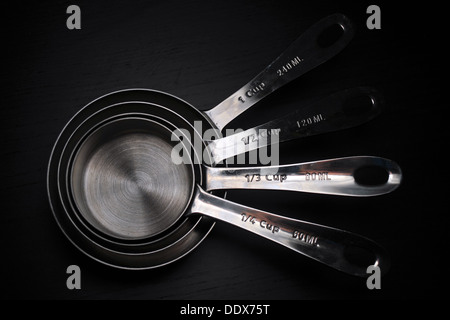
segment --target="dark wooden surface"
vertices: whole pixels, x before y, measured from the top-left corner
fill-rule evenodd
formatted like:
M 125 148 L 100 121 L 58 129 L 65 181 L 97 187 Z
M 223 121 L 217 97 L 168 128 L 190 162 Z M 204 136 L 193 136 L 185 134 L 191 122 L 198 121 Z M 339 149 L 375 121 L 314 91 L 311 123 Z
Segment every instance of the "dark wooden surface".
M 368 30 L 366 9 L 372 2 L 314 1 L 164 1 L 74 1 L 81 9 L 83 29 L 70 31 L 66 27 L 66 1 L 39 2 L 4 5 L 2 88 L 1 117 L 2 208 L 0 213 L 2 298 L 53 299 L 305 299 L 439 298 L 446 283 L 445 256 L 448 252 L 446 191 L 443 186 L 447 176 L 444 158 L 448 143 L 447 105 L 442 97 L 446 92 L 443 85 L 444 46 L 447 41 L 441 10 L 434 5 L 378 2 L 382 12 L 382 30 Z M 375 155 L 394 159 L 403 168 L 403 185 L 394 193 L 380 197 L 359 199 L 307 194 L 252 191 L 232 191 L 228 199 L 266 210 L 359 233 L 373 239 L 386 247 L 392 258 L 392 269 L 382 279 L 382 290 L 368 290 L 364 279 L 347 276 L 236 228 L 220 223 L 195 251 L 173 264 L 159 269 L 142 272 L 127 272 L 104 266 L 84 256 L 62 234 L 52 216 L 46 193 L 46 169 L 52 146 L 67 121 L 84 105 L 103 94 L 125 88 L 153 88 L 174 94 L 202 110 L 213 107 L 252 78 L 314 22 L 334 12 L 345 13 L 358 28 L 354 40 L 340 55 L 273 94 L 231 124 L 236 128 L 246 128 L 275 117 L 307 102 L 338 90 L 361 85 L 373 86 L 383 91 L 387 102 L 383 115 L 366 125 L 340 132 L 286 143 L 281 146 L 281 163 L 288 163 L 352 155 Z M 72 264 L 80 266 L 82 273 L 82 290 L 66 289 L 66 267 Z

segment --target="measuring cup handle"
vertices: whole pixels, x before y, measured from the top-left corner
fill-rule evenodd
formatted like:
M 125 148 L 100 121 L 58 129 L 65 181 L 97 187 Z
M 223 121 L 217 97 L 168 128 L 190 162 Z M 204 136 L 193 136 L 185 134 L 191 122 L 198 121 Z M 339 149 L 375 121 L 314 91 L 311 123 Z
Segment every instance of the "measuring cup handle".
M 391 160 L 379 157 L 365 156 L 348 157 L 279 166 L 222 168 L 216 167 L 205 167 L 206 175 L 206 191 L 222 189 L 261 189 L 294 191 L 336 195 L 362 197 L 382 195 L 393 191 L 400 185 L 402 176 L 401 168 Z
M 209 142 L 208 146 L 214 163 L 220 163 L 222 160 L 270 145 L 274 146 L 278 143 L 300 138 L 337 131 L 358 126 L 371 120 L 381 113 L 384 103 L 383 95 L 376 89 L 369 87 L 356 87 L 337 92 L 285 115 L 261 125 Z
M 357 276 L 367 277 L 367 268 L 371 265 L 379 266 L 381 273 L 385 273 L 389 267 L 389 259 L 384 249 L 373 241 L 359 235 L 338 229 L 280 216 L 248 207 L 206 193 L 199 186 L 191 208 L 191 212 L 212 217 L 239 227 L 273 241 L 295 251 L 343 272 Z
M 352 38 L 354 33 L 353 28 L 348 18 L 341 14 L 333 14 L 319 21 L 311 27 L 305 32 L 294 42 L 274 61 L 253 79 L 239 90 L 211 110 L 205 112 L 220 130 L 221 130 L 236 117 L 272 92 L 321 64 L 337 54 L 349 43 Z

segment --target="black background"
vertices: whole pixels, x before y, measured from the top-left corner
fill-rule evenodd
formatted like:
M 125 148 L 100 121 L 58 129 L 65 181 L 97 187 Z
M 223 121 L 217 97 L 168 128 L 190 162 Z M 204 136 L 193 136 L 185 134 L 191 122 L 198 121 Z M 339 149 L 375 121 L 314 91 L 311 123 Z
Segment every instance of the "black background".
M 447 286 L 445 257 L 448 253 L 446 191 L 443 187 L 447 177 L 444 155 L 448 145 L 446 108 L 444 101 L 447 60 L 443 51 L 446 45 L 444 9 L 434 4 L 374 2 L 381 7 L 381 30 L 368 30 L 366 9 L 372 2 L 314 1 L 138 1 L 93 2 L 76 0 L 9 4 L 3 5 L 1 134 L 2 208 L 0 213 L 2 298 L 29 299 L 323 299 L 442 298 L 442 290 Z M 280 151 L 281 164 L 355 155 L 374 155 L 394 159 L 402 168 L 404 177 L 401 187 L 391 194 L 372 198 L 353 198 L 274 191 L 232 191 L 227 198 L 260 209 L 352 231 L 366 236 L 385 246 L 392 258 L 392 268 L 382 279 L 381 290 L 367 290 L 366 279 L 346 275 L 234 227 L 219 222 L 199 247 L 183 259 L 162 268 L 141 272 L 117 270 L 102 265 L 84 256 L 62 234 L 52 216 L 46 193 L 46 170 L 52 146 L 67 121 L 87 103 L 104 94 L 125 88 L 150 88 L 172 93 L 204 111 L 211 108 L 237 90 L 267 65 L 306 29 L 320 19 L 335 12 L 346 14 L 355 24 L 357 32 L 352 42 L 341 54 L 278 91 L 248 111 L 229 126 L 235 128 L 249 128 L 332 92 L 361 85 L 373 86 L 383 91 L 387 104 L 383 114 L 366 125 L 335 133 L 284 143 Z M 82 290 L 66 289 L 66 267 L 72 264 L 80 266 L 82 273 Z M 81 30 L 68 30 L 66 9 L 72 3 L 81 7 Z

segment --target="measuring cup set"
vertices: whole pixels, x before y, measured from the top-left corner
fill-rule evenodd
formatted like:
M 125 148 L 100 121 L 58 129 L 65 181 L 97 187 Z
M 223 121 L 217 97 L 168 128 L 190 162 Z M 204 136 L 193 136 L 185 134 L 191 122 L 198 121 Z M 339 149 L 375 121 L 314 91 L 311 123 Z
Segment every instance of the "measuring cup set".
M 213 109 L 202 112 L 183 100 L 164 92 L 146 89 L 122 90 L 105 95 L 91 102 L 77 113 L 63 129 L 52 151 L 48 169 L 48 194 L 52 210 L 58 224 L 70 241 L 88 256 L 107 265 L 127 269 L 147 269 L 162 266 L 177 260 L 192 251 L 208 234 L 218 219 L 254 233 L 348 274 L 365 276 L 368 265 L 378 265 L 382 271 L 387 271 L 389 260 L 383 248 L 371 240 L 347 231 L 281 216 L 238 204 L 225 199 L 225 191 L 231 189 L 260 189 L 283 190 L 361 197 L 380 195 L 393 191 L 401 182 L 401 169 L 391 160 L 370 156 L 356 156 L 285 165 L 249 167 L 227 167 L 226 160 L 253 150 L 289 140 L 353 127 L 369 121 L 379 113 L 382 99 L 376 89 L 364 87 L 349 89 L 331 95 L 277 119 L 247 130 L 223 137 L 221 133 L 227 124 L 270 93 L 339 53 L 350 42 L 354 32 L 350 21 L 342 14 L 335 14 L 321 20 L 306 31 L 283 53 L 264 70 L 247 84 Z M 387 178 L 375 184 L 361 183 L 355 174 L 360 170 L 373 167 L 381 169 Z M 370 254 L 370 260 L 366 265 L 354 260 L 348 253 L 356 248 Z M 173 151 L 177 146 L 189 151 L 189 161 L 173 162 Z M 198 126 L 200 122 L 202 130 L 214 129 L 219 134 L 219 139 L 206 139 Z M 185 134 L 174 138 L 176 130 Z M 193 141 L 200 142 L 200 149 L 193 145 Z

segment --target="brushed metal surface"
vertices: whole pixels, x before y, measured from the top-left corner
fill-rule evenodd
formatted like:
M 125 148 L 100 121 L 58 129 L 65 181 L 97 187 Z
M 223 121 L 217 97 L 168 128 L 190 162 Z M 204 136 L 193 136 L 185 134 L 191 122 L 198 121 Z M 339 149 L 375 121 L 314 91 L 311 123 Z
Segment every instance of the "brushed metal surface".
M 175 143 L 170 140 L 171 130 L 151 120 L 136 118 L 122 118 L 105 124 L 96 130 L 83 142 L 73 162 L 72 179 L 72 189 L 75 202 L 82 216 L 93 226 L 105 234 L 123 239 L 139 239 L 157 235 L 170 227 L 180 218 L 191 198 L 193 187 L 193 174 L 192 167 L 184 164 L 176 165 L 171 161 L 171 152 Z

